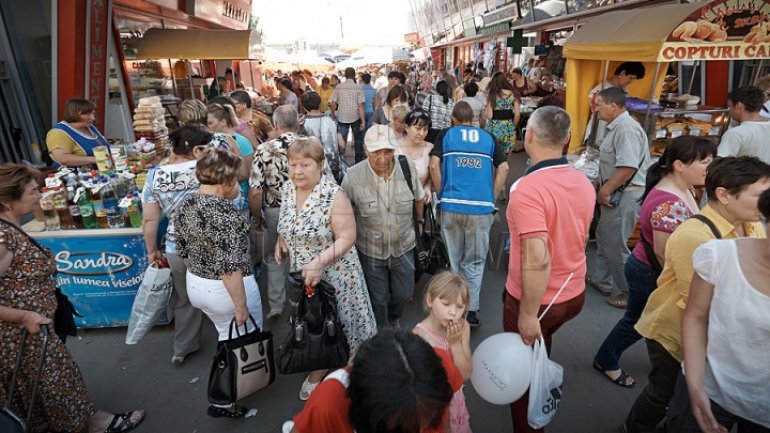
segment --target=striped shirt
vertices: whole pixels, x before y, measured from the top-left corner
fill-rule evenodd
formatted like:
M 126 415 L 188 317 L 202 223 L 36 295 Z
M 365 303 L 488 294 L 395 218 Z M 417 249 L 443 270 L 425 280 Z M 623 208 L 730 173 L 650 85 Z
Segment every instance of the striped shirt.
M 338 103 L 336 114 L 338 122 L 343 123 L 353 123 L 361 119 L 358 110 L 359 104 L 364 104 L 365 97 L 360 86 L 352 79 L 347 79 L 344 83 L 337 85 L 328 103 Z

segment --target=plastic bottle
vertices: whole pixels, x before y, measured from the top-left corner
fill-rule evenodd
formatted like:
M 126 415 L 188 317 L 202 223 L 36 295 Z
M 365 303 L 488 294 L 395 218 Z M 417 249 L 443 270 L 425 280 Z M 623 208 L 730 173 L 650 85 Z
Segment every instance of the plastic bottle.
M 117 207 L 118 203 L 117 196 L 115 190 L 111 184 L 105 177 L 101 179 L 104 184 L 101 191 L 103 206 L 105 211 L 115 210 L 117 213 Z
M 74 191 L 78 186 L 78 182 L 77 177 L 74 172 L 73 174 L 72 172 L 67 175 L 66 183 L 66 187 L 68 188 L 72 187 Z
M 76 194 L 75 192 L 75 188 L 68 186 L 66 190 L 67 196 L 67 202 L 70 215 L 75 224 L 76 228 L 80 229 L 84 228 L 84 224 L 82 218 L 80 210 L 75 199 Z
M 53 202 L 50 191 L 45 187 L 41 189 L 42 196 L 40 200 L 40 206 L 43 211 L 45 220 L 45 227 L 47 231 L 60 230 L 61 226 L 60 221 Z
M 111 174 L 109 180 L 110 184 L 115 193 L 117 198 L 123 197 L 126 195 L 126 191 L 124 185 L 120 179 L 116 174 Z
M 142 226 L 142 214 L 138 207 L 139 200 L 135 197 L 130 194 L 126 196 L 126 200 L 130 200 L 130 204 L 127 208 L 127 212 L 128 214 L 131 227 L 138 228 Z
M 75 198 L 75 202 L 77 203 L 84 227 L 88 229 L 100 228 L 94 212 L 94 210 L 88 197 L 87 191 L 85 187 L 81 187 L 76 191 Z
M 97 223 L 100 228 L 108 228 L 108 224 L 105 210 L 103 205 L 102 194 L 101 190 L 104 185 L 97 181 L 94 185 L 91 190 L 91 203 Z
M 70 213 L 66 195 L 59 187 L 53 189 L 52 200 L 57 214 L 60 221 L 60 228 L 68 230 L 76 229 L 77 227 Z

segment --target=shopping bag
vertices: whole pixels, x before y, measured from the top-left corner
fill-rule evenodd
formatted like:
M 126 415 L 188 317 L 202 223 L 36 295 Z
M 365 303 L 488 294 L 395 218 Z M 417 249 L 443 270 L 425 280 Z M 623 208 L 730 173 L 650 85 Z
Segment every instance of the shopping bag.
M 140 339 L 158 322 L 168 305 L 172 290 L 171 270 L 166 262 L 152 263 L 145 272 L 140 286 L 136 294 L 132 308 L 125 343 L 129 345 L 137 344 Z
M 535 341 L 529 394 L 528 415 L 528 424 L 535 429 L 542 428 L 550 422 L 557 411 L 559 403 L 562 397 L 563 367 L 549 359 L 543 337 Z
M 249 318 L 255 329 L 242 335 L 234 320 L 231 321 L 228 340 L 219 342 L 209 375 L 208 392 L 209 403 L 221 405 L 230 404 L 242 399 L 273 383 L 275 376 L 275 368 L 273 344 L 273 334 L 269 331 L 262 331 L 250 314 Z M 233 328 L 237 332 L 234 338 L 233 334 Z

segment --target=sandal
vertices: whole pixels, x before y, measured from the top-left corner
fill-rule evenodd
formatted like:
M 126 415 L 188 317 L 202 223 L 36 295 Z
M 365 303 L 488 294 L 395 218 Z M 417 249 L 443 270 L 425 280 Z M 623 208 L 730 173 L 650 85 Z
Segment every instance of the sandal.
M 309 399 L 310 395 L 313 391 L 320 383 L 321 381 L 314 383 L 309 383 L 309 375 L 302 384 L 301 389 L 299 395 L 300 400 L 305 401 Z
M 209 405 L 207 412 L 208 416 L 215 418 L 225 417 L 228 418 L 240 418 L 244 416 L 247 412 L 247 408 L 235 406 L 235 411 L 231 411 L 226 408 L 216 407 L 218 406 Z
M 127 413 L 115 414 L 113 418 L 104 433 L 121 433 L 130 431 L 137 427 L 144 419 L 144 412 L 139 410 L 128 412 Z M 136 421 L 132 421 L 130 417 L 139 412 L 141 412 L 141 417 Z
M 626 373 L 623 369 L 619 369 L 620 373 L 617 378 L 613 379 L 607 375 L 607 370 L 605 369 L 594 360 L 593 368 L 600 372 L 611 381 L 617 385 L 627 388 L 632 388 L 635 386 L 635 382 L 633 378 Z M 632 380 L 631 384 L 627 383 L 628 379 Z

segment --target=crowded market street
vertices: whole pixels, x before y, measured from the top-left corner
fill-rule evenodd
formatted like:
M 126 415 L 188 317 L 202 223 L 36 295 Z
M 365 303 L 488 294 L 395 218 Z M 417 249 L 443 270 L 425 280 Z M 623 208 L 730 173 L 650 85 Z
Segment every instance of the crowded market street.
M 207 376 L 215 349 L 215 331 L 208 321 L 204 328 L 203 340 L 207 343 L 180 366 L 172 366 L 168 363 L 173 326 L 156 326 L 137 346 L 124 345 L 125 328 L 80 330 L 79 337 L 69 340 L 68 345 L 83 372 L 91 394 L 108 409 L 134 405 L 148 408 L 147 417 L 138 431 L 180 433 L 281 433 L 281 425 L 302 410 L 303 403 L 297 399 L 296 392 L 304 377 L 300 374 L 286 376 L 278 374 L 275 382 L 266 389 L 240 402 L 244 406 L 257 409 L 256 416 L 243 420 L 218 420 L 205 415 Z M 587 288 L 586 303 L 580 315 L 556 333 L 553 359 L 565 368 L 564 396 L 557 415 L 548 428 L 549 433 L 615 433 L 639 391 L 645 384 L 649 366 L 643 344 L 639 343 L 624 353 L 623 366 L 637 378 L 636 388 L 626 389 L 616 386 L 591 367 L 592 357 L 607 331 L 624 313 L 608 305 L 597 291 Z M 502 305 L 499 301 L 506 274 L 504 268 L 488 263 L 483 284 L 481 312 L 484 324 L 472 331 L 472 348 L 491 335 L 502 331 Z M 511 432 L 511 424 L 508 405 L 493 405 L 481 399 L 467 382 L 465 390 L 473 431 L 486 433 Z M 411 327 L 424 316 L 420 305 L 423 296 L 417 295 L 406 311 L 402 321 L 403 327 Z M 493 226 L 491 256 L 498 264 L 501 257 L 499 240 L 504 230 L 498 221 Z M 279 341 L 289 330 L 289 325 L 273 318 L 266 324 Z M 516 154 L 510 158 L 512 178 L 522 173 L 526 159 L 525 154 Z M 419 294 L 427 279 L 427 275 L 415 293 Z

